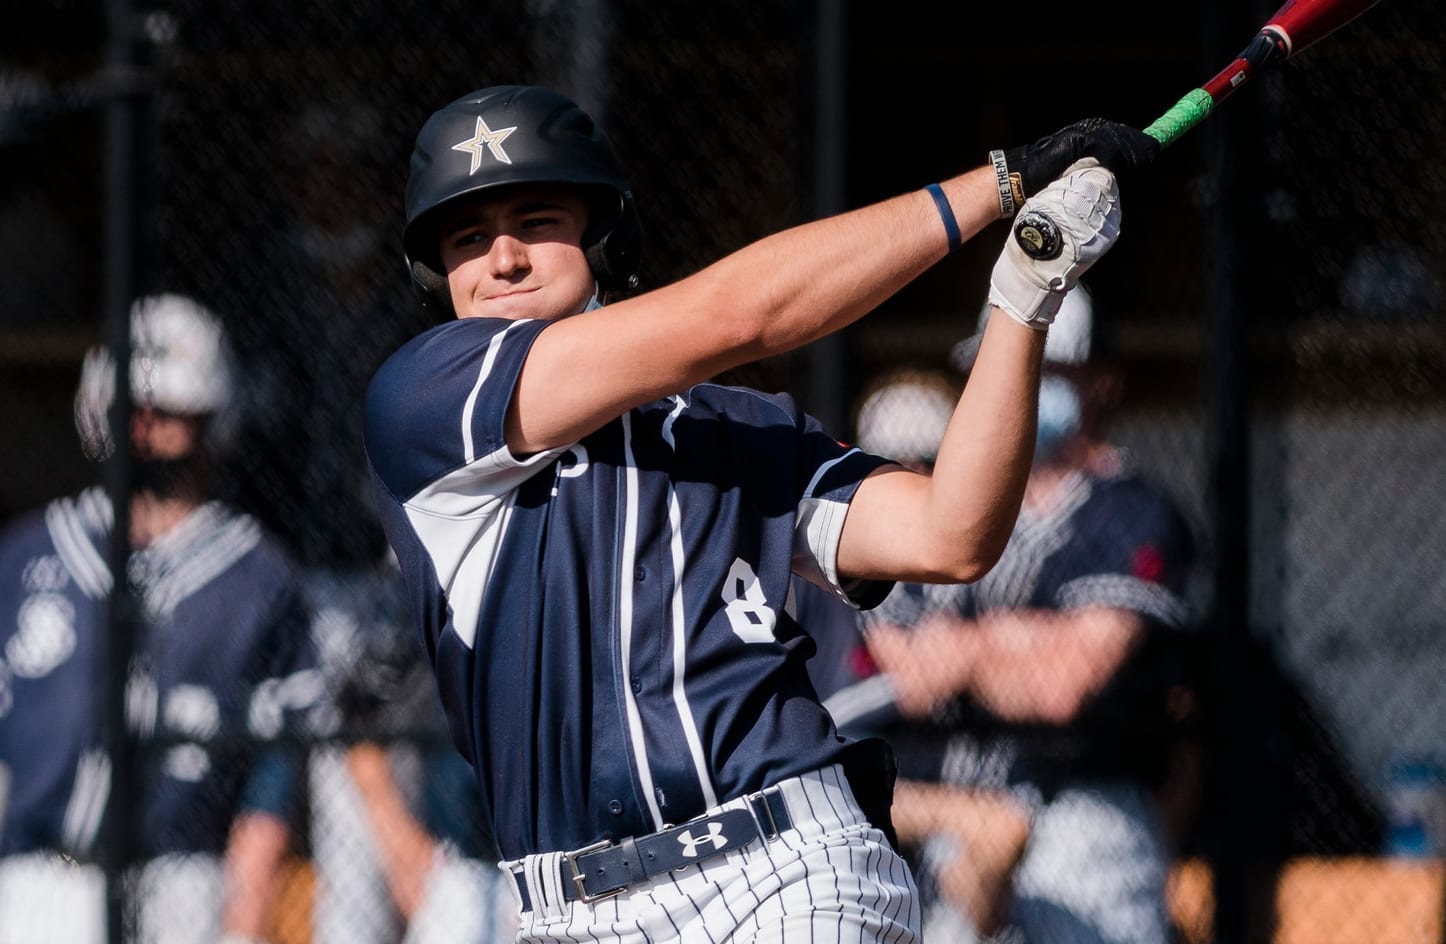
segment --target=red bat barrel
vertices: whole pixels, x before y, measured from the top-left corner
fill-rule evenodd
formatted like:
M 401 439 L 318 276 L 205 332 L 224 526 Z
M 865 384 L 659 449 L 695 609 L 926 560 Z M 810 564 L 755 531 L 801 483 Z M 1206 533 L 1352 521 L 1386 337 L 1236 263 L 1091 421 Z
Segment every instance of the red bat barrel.
M 1375 5 L 1380 0 L 1287 0 L 1264 25 L 1262 32 L 1272 32 L 1283 42 L 1285 57 L 1296 55 Z

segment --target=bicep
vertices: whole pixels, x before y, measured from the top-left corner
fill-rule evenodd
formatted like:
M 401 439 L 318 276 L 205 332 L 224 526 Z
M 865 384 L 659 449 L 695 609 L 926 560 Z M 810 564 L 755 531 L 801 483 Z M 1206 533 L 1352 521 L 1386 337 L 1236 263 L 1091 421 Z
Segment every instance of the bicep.
M 930 530 L 924 514 L 930 485 L 928 477 L 896 465 L 887 465 L 876 470 L 861 482 L 850 504 L 839 539 L 838 568 L 841 577 L 852 579 L 882 579 L 917 582 L 937 582 L 937 576 L 928 565 L 931 558 L 927 552 L 926 540 Z
M 663 289 L 549 324 L 536 338 L 521 369 L 507 415 L 507 442 L 516 454 L 530 453 L 575 442 L 634 407 L 685 390 L 740 362 L 748 333 L 722 311 L 702 303 L 689 292 Z

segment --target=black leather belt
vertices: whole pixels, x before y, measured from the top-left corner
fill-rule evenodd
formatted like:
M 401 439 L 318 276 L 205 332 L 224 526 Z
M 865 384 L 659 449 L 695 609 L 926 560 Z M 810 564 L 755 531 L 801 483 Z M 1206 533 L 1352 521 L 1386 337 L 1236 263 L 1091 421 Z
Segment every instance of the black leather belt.
M 771 840 L 793 825 L 781 791 L 776 788 L 748 796 L 746 807 L 730 809 L 641 837 L 630 837 L 615 843 L 606 840 L 563 855 L 562 886 L 566 901 L 597 902 L 620 894 L 635 885 L 664 872 L 686 867 L 751 843 L 755 839 Z M 520 895 L 523 911 L 533 910 L 525 875 L 514 871 L 510 873 Z

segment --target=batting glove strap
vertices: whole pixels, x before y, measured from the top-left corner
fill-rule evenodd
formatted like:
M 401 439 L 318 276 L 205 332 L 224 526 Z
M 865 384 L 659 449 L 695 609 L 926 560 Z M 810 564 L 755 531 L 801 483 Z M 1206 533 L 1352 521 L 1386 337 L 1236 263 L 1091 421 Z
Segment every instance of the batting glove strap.
M 1061 242 L 1056 256 L 1046 259 L 1033 258 L 1021 248 L 1017 234 L 1012 230 L 991 274 L 989 301 L 1026 326 L 1044 331 L 1053 320 L 1067 292 L 1077 283 L 1081 275 L 1108 250 L 1118 236 L 1120 221 L 1119 195 L 1114 175 L 1091 157 L 1073 164 L 1062 177 L 1043 189 L 1020 209 L 1020 225 L 1034 215 L 1054 224 Z
M 1148 166 L 1160 152 L 1160 145 L 1155 139 L 1135 128 L 1101 118 L 1090 118 L 1073 123 L 1031 144 L 990 153 L 1000 187 L 1001 217 L 1012 217 L 1025 201 L 1061 175 L 1075 162 L 1086 157 L 1093 157 L 1116 175 L 1125 175 Z

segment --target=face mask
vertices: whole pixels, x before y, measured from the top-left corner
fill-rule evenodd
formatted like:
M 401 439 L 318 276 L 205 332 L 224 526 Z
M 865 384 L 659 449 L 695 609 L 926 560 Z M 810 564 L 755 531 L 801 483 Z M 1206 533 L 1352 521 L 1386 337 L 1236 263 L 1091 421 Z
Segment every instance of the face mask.
M 1050 460 L 1063 444 L 1079 432 L 1082 418 L 1082 405 L 1077 391 L 1072 383 L 1062 377 L 1050 375 L 1042 378 L 1039 397 L 1038 420 L 1034 461 L 1037 464 Z
M 173 497 L 184 488 L 193 485 L 199 471 L 198 460 L 195 454 L 173 459 L 132 459 L 133 488 L 137 491 L 146 491 L 163 498 Z

